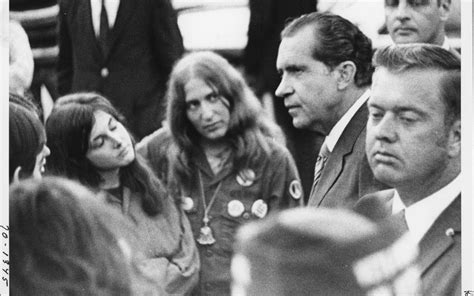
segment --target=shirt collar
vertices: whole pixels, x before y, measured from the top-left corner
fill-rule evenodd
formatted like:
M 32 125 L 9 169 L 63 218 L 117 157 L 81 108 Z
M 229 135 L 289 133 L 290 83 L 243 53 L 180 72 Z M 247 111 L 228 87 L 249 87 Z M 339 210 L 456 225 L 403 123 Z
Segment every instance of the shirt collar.
M 356 101 L 334 126 L 330 132 L 326 137 L 324 142 L 327 146 L 329 151 L 332 152 L 336 144 L 343 132 L 346 127 L 355 114 L 359 109 L 368 99 L 370 95 L 370 91 L 368 88 Z
M 395 190 L 392 207 L 392 214 L 394 214 L 404 209 L 405 209 L 405 216 L 409 230 L 413 238 L 418 242 L 420 241 L 437 218 L 454 200 L 461 193 L 461 177 L 459 175 L 449 183 L 447 185 L 431 195 L 415 203 L 408 207 L 405 206 L 397 191 Z

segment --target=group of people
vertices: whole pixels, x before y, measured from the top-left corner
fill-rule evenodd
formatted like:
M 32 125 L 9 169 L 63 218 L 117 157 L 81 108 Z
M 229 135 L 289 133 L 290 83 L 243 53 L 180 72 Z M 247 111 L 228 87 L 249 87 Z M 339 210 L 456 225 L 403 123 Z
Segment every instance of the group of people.
M 287 147 L 283 130 L 271 119 L 241 73 L 225 59 L 214 52 L 194 52 L 178 58 L 162 55 L 171 66 L 165 94 L 166 113 L 147 108 L 148 115 L 134 119 L 147 127 L 150 116 L 165 120 L 153 133 L 137 134 L 130 130 L 128 116 L 117 106 L 113 92 L 123 94 L 129 80 L 122 81 L 122 87 L 107 94 L 107 82 L 116 69 L 102 68 L 101 92 L 87 92 L 88 79 L 72 78 L 70 92 L 58 98 L 43 127 L 36 106 L 19 94 L 10 94 L 10 168 L 11 290 L 13 294 L 204 295 L 241 295 L 310 295 L 321 293 L 411 295 L 456 295 L 461 293 L 460 153 L 461 149 L 460 90 L 460 54 L 447 47 L 442 24 L 449 10 L 449 0 L 386 1 L 387 27 L 395 43 L 417 43 L 392 45 L 374 50 L 369 39 L 350 21 L 334 14 L 315 12 L 303 15 L 284 25 L 275 64 L 282 78 L 274 94 L 282 99 L 295 128 L 310 130 L 325 137 L 316 161 L 311 192 L 304 192 L 295 162 Z M 75 41 L 68 43 L 61 59 L 80 70 L 83 61 L 95 60 L 99 55 L 105 63 L 121 51 L 100 45 L 91 52 L 74 48 Z M 62 40 L 80 38 L 84 23 L 75 19 L 86 12 L 71 4 L 60 20 L 62 34 L 75 34 Z M 117 18 L 124 6 L 137 11 L 131 19 L 141 25 L 154 10 L 121 0 Z M 161 81 L 165 76 L 128 73 L 131 83 L 142 78 Z M 423 16 L 438 17 L 439 25 L 423 29 Z M 138 47 L 134 54 L 148 55 L 154 47 Z M 145 42 L 129 35 L 126 42 Z M 118 24 L 114 34 L 125 24 Z

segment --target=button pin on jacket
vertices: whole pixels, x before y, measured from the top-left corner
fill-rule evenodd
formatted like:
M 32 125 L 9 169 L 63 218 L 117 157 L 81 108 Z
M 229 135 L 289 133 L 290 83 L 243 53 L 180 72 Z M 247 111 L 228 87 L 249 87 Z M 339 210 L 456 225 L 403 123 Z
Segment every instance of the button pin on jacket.
M 289 192 L 292 198 L 293 198 L 296 200 L 300 199 L 302 196 L 302 188 L 301 184 L 298 180 L 294 180 L 290 183 L 289 188 Z
M 266 216 L 268 211 L 268 205 L 261 199 L 259 199 L 255 201 L 252 206 L 251 209 L 252 214 L 259 218 L 262 218 Z
M 184 211 L 188 211 L 192 210 L 194 206 L 194 202 L 192 198 L 190 197 L 184 197 L 182 202 L 182 206 Z
M 246 187 L 251 186 L 254 182 L 256 178 L 256 176 L 255 172 L 251 169 L 243 169 L 237 174 L 236 179 L 239 184 L 244 187 Z
M 242 215 L 245 210 L 244 204 L 241 201 L 237 200 L 233 200 L 229 202 L 227 206 L 228 214 L 233 217 L 238 217 Z

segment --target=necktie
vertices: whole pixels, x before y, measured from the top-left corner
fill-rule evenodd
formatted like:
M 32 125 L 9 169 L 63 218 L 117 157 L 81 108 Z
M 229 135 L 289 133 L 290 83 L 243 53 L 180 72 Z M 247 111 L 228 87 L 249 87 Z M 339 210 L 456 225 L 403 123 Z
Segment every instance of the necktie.
M 317 159 L 314 172 L 314 178 L 312 188 L 312 192 L 314 192 L 316 187 L 319 182 L 320 178 L 326 162 L 330 154 L 330 152 L 326 144 L 327 143 L 324 143 L 321 148 L 319 153 Z
M 108 52 L 108 45 L 109 31 L 110 31 L 107 13 L 105 5 L 105 0 L 102 0 L 102 5 L 101 10 L 100 21 L 99 42 L 102 52 L 103 55 L 106 56 Z

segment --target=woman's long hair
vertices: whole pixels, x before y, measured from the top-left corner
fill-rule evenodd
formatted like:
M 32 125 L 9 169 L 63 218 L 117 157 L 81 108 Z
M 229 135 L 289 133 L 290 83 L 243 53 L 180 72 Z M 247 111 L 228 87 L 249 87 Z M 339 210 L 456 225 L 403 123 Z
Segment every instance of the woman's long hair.
M 46 131 L 51 155 L 48 159 L 47 166 L 47 173 L 63 176 L 76 180 L 85 185 L 97 190 L 103 181 L 95 166 L 85 157 L 89 149 L 89 137 L 95 122 L 94 117 L 94 112 L 100 110 L 109 114 L 125 126 L 125 121 L 123 117 L 112 105 L 107 99 L 100 95 L 93 93 L 76 93 L 59 98 L 46 122 Z M 162 205 L 161 198 L 166 196 L 164 188 L 158 179 L 140 156 L 136 155 L 135 160 L 125 167 L 120 168 L 120 179 L 121 185 L 128 187 L 134 192 L 140 193 L 142 197 L 142 208 L 149 215 L 155 215 L 160 212 Z M 132 137 L 133 144 L 136 144 Z
M 273 139 L 283 139 L 282 133 L 278 126 L 269 120 L 260 103 L 241 75 L 227 60 L 212 52 L 199 52 L 189 54 L 181 59 L 175 66 L 170 77 L 167 95 L 167 121 L 174 141 L 174 149 L 170 149 L 170 174 L 181 184 L 187 184 L 192 178 L 194 170 L 191 161 L 196 152 L 201 137 L 187 117 L 185 100 L 186 96 L 185 85 L 192 79 L 196 78 L 202 80 L 219 95 L 225 97 L 229 102 L 230 119 L 228 132 L 225 136 L 233 152 L 232 157 L 233 167 L 237 171 L 245 167 L 252 166 L 262 153 L 268 154 L 270 150 L 269 141 Z

